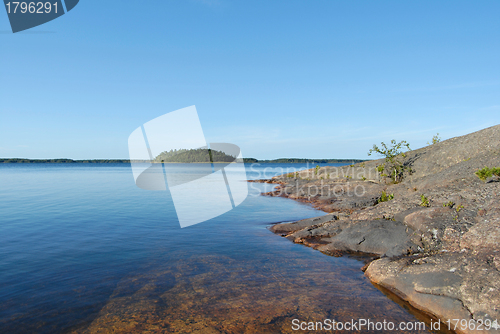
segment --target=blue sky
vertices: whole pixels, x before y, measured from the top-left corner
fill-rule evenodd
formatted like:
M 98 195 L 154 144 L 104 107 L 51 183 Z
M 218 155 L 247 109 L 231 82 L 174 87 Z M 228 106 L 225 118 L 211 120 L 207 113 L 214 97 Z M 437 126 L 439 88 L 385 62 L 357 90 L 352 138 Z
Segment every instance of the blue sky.
M 0 10 L 0 157 L 55 158 L 128 158 L 127 139 L 131 132 L 144 123 L 165 113 L 196 104 L 207 142 L 229 142 L 240 146 L 244 156 L 264 159 L 284 157 L 324 158 L 368 158 L 367 153 L 373 144 L 393 139 L 410 141 L 412 148 L 423 147 L 438 131 L 443 139 L 461 135 L 500 123 L 500 1 L 242 1 L 208 0 L 164 1 L 82 0 L 74 10 L 56 20 L 24 32 L 12 34 L 5 10 Z

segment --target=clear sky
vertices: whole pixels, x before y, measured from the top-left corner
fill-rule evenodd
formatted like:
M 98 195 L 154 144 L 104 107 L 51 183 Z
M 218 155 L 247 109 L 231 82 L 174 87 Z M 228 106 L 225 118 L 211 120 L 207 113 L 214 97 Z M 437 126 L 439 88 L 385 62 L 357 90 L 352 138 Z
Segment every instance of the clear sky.
M 196 104 L 207 142 L 229 142 L 240 146 L 244 156 L 263 159 L 285 157 L 320 158 L 368 158 L 367 153 L 373 144 L 393 139 L 410 141 L 412 148 L 423 147 L 438 131 L 443 139 L 465 134 L 500 123 L 500 1 L 246 1 L 204 0 L 166 1 L 82 0 L 72 11 L 56 20 L 24 32 L 12 34 L 6 12 L 0 8 L 0 157 L 53 158 L 128 158 L 127 139 L 131 132 L 144 123 L 165 113 Z

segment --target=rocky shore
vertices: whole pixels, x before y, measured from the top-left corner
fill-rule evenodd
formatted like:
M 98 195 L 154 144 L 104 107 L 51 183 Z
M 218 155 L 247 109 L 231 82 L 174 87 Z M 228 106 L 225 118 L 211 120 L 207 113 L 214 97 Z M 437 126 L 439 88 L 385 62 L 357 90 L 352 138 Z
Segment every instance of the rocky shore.
M 495 319 L 500 327 L 500 181 L 495 175 L 482 180 L 474 173 L 485 167 L 500 167 L 500 124 L 474 133 L 440 142 L 407 153 L 402 162 L 408 172 L 397 182 L 382 172 L 380 166 L 386 163 L 385 159 L 371 161 L 343 167 L 322 167 L 278 176 L 266 181 L 277 184 L 276 189 L 264 195 L 285 197 L 308 203 L 328 213 L 324 216 L 291 223 L 273 225 L 270 230 L 296 243 L 300 243 L 330 255 L 363 254 L 372 256 L 373 260 L 363 268 L 367 277 L 374 283 L 390 291 L 413 306 L 446 324 L 450 323 L 456 333 L 500 333 L 500 328 L 495 326 Z M 481 323 L 493 325 L 491 330 L 479 329 Z M 454 319 L 462 320 L 456 328 Z

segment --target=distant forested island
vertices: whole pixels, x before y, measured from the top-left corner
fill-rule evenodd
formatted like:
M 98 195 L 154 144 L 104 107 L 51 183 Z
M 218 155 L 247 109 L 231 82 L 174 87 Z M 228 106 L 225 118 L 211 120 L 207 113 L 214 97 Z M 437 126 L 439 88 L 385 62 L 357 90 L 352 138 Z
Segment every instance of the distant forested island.
M 209 149 L 203 149 L 188 149 L 172 150 L 163 152 L 154 159 L 154 162 L 159 163 L 163 162 L 170 163 L 168 162 L 183 163 L 198 163 L 221 162 L 233 162 L 236 158 L 221 151 Z

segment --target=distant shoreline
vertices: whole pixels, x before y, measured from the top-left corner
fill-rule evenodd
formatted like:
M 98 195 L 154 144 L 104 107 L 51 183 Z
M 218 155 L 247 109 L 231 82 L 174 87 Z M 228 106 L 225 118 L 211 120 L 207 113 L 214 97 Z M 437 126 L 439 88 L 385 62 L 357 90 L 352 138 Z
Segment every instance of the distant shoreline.
M 94 159 L 84 160 L 62 159 L 35 159 L 13 158 L 0 158 L 0 163 L 21 163 L 25 164 L 36 163 L 108 163 L 147 163 L 152 162 L 149 160 L 133 160 L 131 161 L 127 159 Z M 252 158 L 244 158 L 243 163 L 352 163 L 356 163 L 368 161 L 369 160 L 351 159 L 310 159 L 288 158 L 284 158 L 269 160 L 260 160 Z M 163 162 L 166 163 L 185 163 L 183 162 Z M 209 163 L 207 162 L 192 162 L 195 163 Z M 226 162 L 212 162 L 215 163 L 228 163 Z

